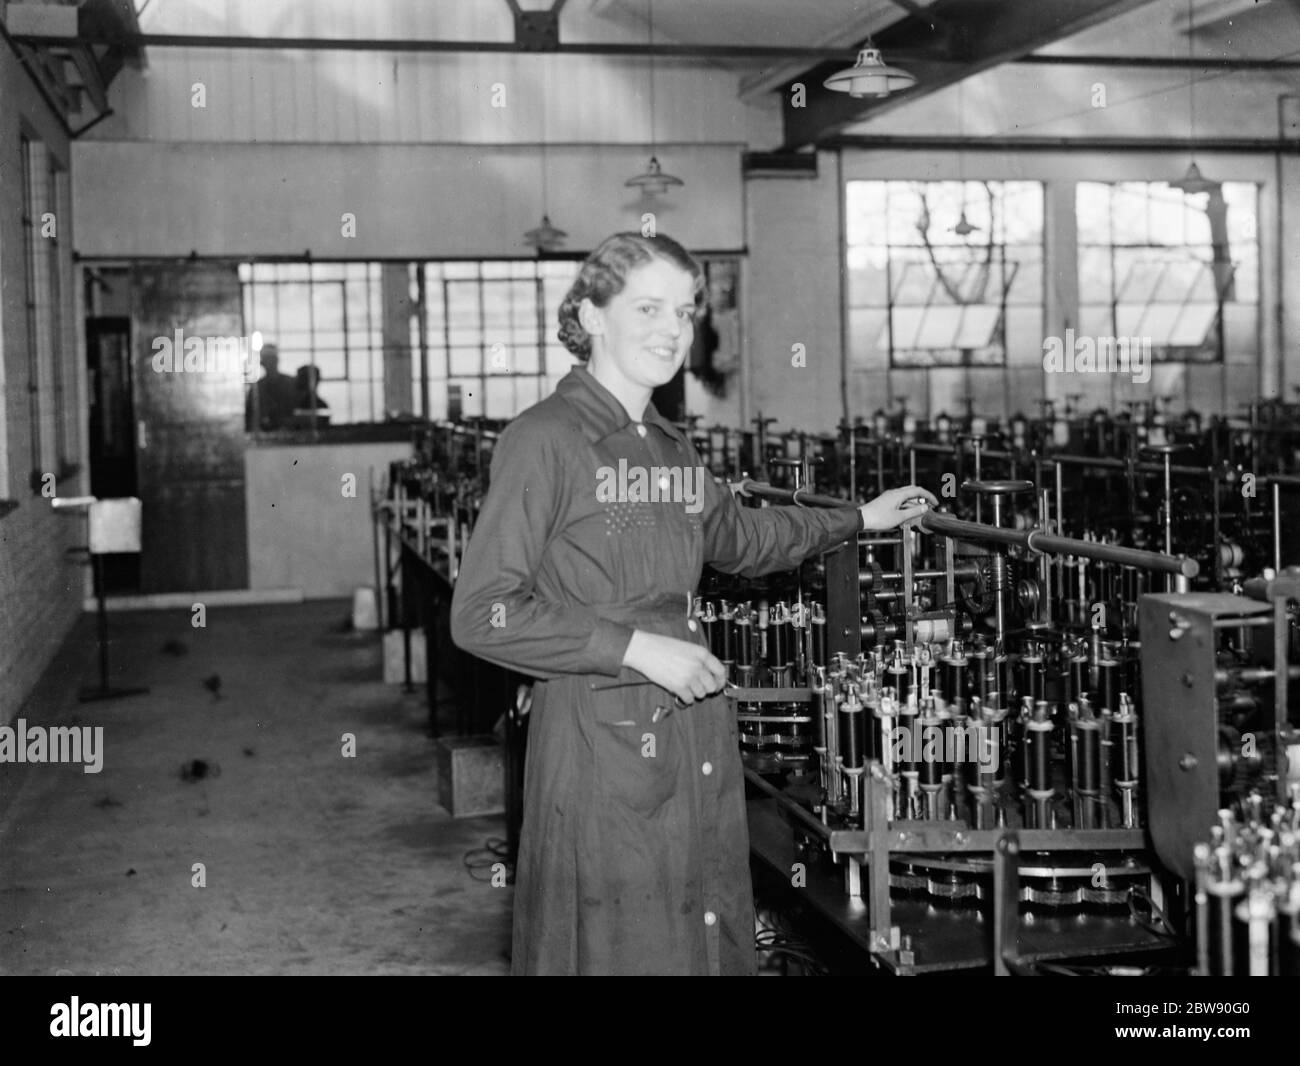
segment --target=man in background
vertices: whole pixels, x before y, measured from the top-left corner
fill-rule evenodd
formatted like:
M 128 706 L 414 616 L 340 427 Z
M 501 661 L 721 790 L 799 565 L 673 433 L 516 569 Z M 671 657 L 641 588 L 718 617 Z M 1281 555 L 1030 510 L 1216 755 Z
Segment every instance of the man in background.
M 260 430 L 269 431 L 284 428 L 291 422 L 296 404 L 296 383 L 292 376 L 278 372 L 279 360 L 277 345 L 265 342 L 260 353 L 260 360 L 265 372 L 263 377 L 249 390 L 246 406 L 246 428 L 250 431 Z

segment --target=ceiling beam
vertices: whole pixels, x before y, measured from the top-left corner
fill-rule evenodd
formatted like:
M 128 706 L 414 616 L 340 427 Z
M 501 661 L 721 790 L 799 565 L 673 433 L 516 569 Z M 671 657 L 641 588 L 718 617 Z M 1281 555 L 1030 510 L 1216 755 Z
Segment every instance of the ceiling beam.
M 210 48 L 260 50 L 420 52 L 439 53 L 508 53 L 535 54 L 541 50 L 549 54 L 748 59 L 792 58 L 810 60 L 845 59 L 853 54 L 844 48 L 710 44 L 630 43 L 563 43 L 541 49 L 532 44 L 513 41 L 452 40 L 423 40 L 380 38 L 263 37 L 218 35 L 137 34 L 133 35 L 81 35 L 75 38 L 42 37 L 30 39 L 32 43 L 69 46 L 78 43 L 96 45 L 128 45 L 144 48 Z M 24 35 L 14 34 L 15 40 L 25 40 Z
M 929 94 L 979 72 L 1023 57 L 1042 47 L 1145 5 L 1150 0 L 1006 0 L 996 5 L 974 3 L 969 0 L 938 0 L 931 9 L 901 20 L 875 36 L 874 41 L 889 62 L 899 63 L 897 56 L 908 55 L 905 68 L 918 79 L 913 88 L 882 98 L 854 98 L 822 88 L 824 80 L 840 66 L 828 62 L 811 67 L 789 83 L 802 82 L 808 90 L 801 107 L 793 107 L 794 95 L 786 91 L 781 94 L 784 129 L 784 151 L 819 144 L 863 120 Z
M 1164 69 L 1206 71 L 1276 71 L 1300 69 L 1300 61 L 1288 59 L 1274 59 L 1263 57 L 1197 57 L 1192 59 L 1175 57 L 1102 54 L 1073 54 L 1033 53 L 1011 61 L 1018 64 L 1056 66 L 1084 66 L 1098 68 Z
M 850 62 L 856 53 L 841 42 L 861 40 L 878 33 L 901 18 L 901 13 L 894 5 L 871 4 L 868 9 L 834 31 L 813 42 L 817 47 L 835 51 L 835 55 L 824 58 L 844 58 Z M 748 104 L 797 78 L 804 67 L 795 62 L 787 62 L 760 70 L 741 79 L 739 97 Z
M 911 150 L 988 152 L 1050 152 L 1073 151 L 1162 152 L 1300 154 L 1300 140 L 1254 140 L 1247 138 L 1203 138 L 1059 137 L 1030 136 L 1020 137 L 969 137 L 886 135 L 880 136 L 843 134 L 828 138 L 821 146 L 828 149 L 846 149 L 870 151 Z
M 17 33 L 10 36 L 24 44 L 72 48 L 78 45 L 101 47 L 126 44 L 142 47 L 271 50 L 463 53 L 533 53 L 540 51 L 557 54 L 684 58 L 829 60 L 842 65 L 851 62 L 858 49 L 849 47 L 731 45 L 715 43 L 684 44 L 590 43 L 561 44 L 543 49 L 513 41 L 312 38 L 137 34 L 133 35 L 85 34 L 66 37 Z M 1257 58 L 1198 57 L 1194 59 L 1134 55 L 1029 53 L 999 61 L 1014 64 L 1214 70 L 1284 70 L 1300 68 L 1300 61 Z M 961 61 L 939 59 L 932 51 L 889 49 L 887 58 L 893 63 L 907 66 Z M 792 76 L 779 84 L 799 79 Z

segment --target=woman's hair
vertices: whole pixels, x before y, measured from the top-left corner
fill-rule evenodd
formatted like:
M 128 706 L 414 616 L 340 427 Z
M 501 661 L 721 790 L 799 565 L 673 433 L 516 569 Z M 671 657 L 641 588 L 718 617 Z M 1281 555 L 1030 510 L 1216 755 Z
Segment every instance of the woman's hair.
M 592 348 L 591 337 L 579 322 L 579 306 L 584 299 L 590 299 L 595 306 L 603 307 L 623 289 L 631 271 L 657 258 L 689 272 L 694 281 L 695 303 L 697 313 L 704 303 L 704 275 L 699 263 L 676 241 L 664 235 L 647 237 L 635 232 L 623 232 L 607 238 L 588 256 L 560 307 L 558 338 L 573 355 L 584 361 L 590 357 Z

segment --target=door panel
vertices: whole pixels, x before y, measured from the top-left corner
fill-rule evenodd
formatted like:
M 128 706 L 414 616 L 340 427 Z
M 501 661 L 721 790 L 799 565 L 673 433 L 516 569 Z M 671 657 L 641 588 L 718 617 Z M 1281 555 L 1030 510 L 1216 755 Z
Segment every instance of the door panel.
M 135 265 L 132 271 L 132 305 L 139 493 L 143 502 L 142 592 L 246 588 L 248 580 L 246 513 L 244 482 L 244 376 L 238 367 L 216 367 L 196 372 L 155 372 L 153 365 L 157 337 L 173 342 L 179 328 L 183 338 L 239 337 L 242 332 L 241 296 L 236 263 L 206 262 Z M 176 363 L 183 367 L 183 351 L 177 351 Z
M 137 496 L 136 425 L 132 396 L 132 359 L 130 318 L 122 317 L 87 317 L 86 328 L 89 390 L 90 488 L 92 495 L 103 498 Z M 136 553 L 115 553 L 104 556 L 102 563 L 103 582 L 107 592 L 132 594 L 140 592 L 140 555 Z

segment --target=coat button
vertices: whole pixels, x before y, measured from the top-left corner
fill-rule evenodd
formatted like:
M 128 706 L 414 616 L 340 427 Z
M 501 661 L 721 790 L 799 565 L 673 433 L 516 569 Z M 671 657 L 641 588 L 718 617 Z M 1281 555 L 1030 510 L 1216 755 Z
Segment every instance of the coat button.
M 705 761 L 702 766 L 702 772 L 706 777 L 712 773 L 713 769 L 711 762 Z
M 704 915 L 704 920 L 706 925 L 711 926 L 715 925 L 717 921 L 717 917 L 715 913 L 711 911 L 706 911 Z
M 687 624 L 690 631 L 695 632 L 698 628 L 697 622 L 693 619 L 689 619 Z
M 643 438 L 647 435 L 646 427 L 642 424 L 636 424 L 636 431 L 639 436 Z

